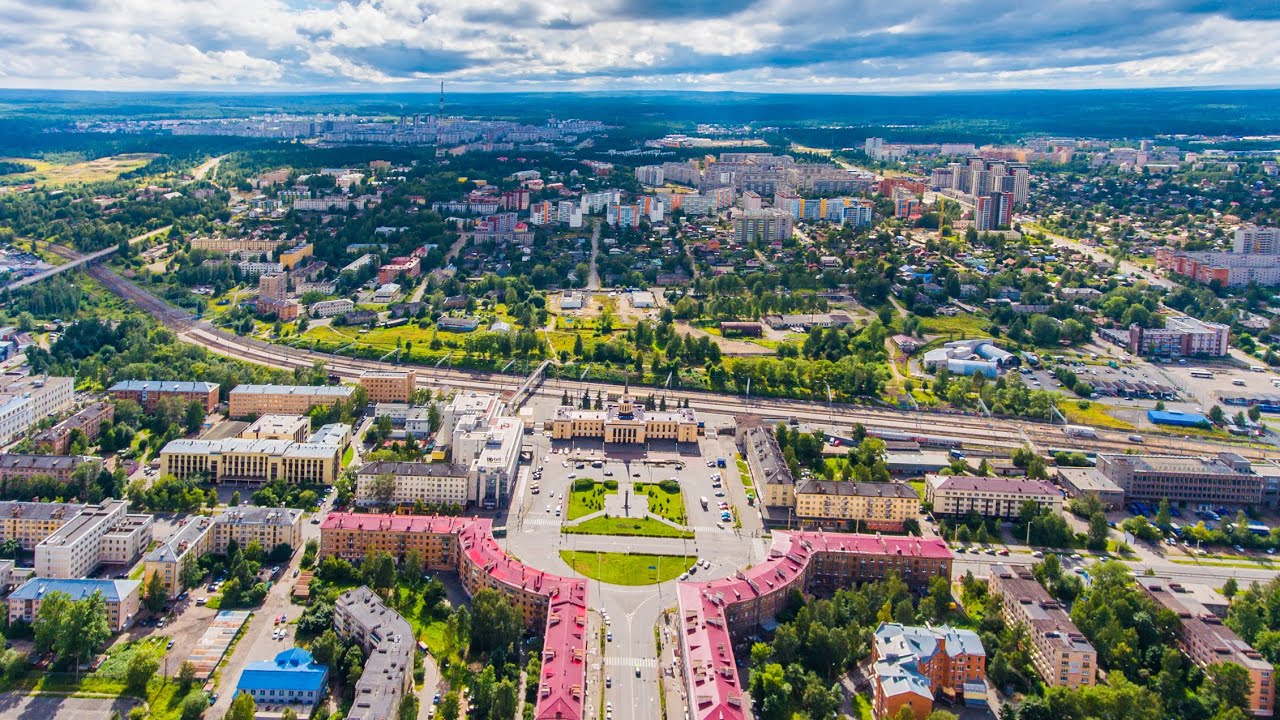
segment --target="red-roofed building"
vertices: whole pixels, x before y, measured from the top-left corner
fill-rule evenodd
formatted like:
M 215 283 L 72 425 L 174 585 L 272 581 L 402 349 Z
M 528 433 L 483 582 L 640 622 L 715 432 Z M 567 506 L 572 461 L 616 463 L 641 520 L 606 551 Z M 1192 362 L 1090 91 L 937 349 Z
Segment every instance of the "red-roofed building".
M 335 513 L 328 514 L 321 526 L 320 558 L 333 555 L 350 560 L 361 560 L 373 551 L 388 552 L 400 561 L 410 549 L 419 552 L 430 569 L 456 571 L 469 595 L 487 587 L 506 594 L 522 614 L 528 627 L 543 627 L 543 654 L 535 716 L 537 720 L 581 720 L 585 705 L 587 630 L 587 586 L 584 580 L 560 577 L 527 566 L 504 553 L 493 537 L 490 519 L 430 516 Z
M 838 587 L 879 580 L 896 571 L 911 588 L 922 593 L 933 576 L 951 577 L 952 554 L 944 542 L 913 537 L 775 531 L 773 546 L 767 560 L 730 578 L 680 583 L 677 589 L 681 644 L 686 685 L 692 720 L 742 720 L 749 714 L 744 706 L 743 678 L 738 673 L 733 654 L 733 638 L 753 631 L 775 616 L 793 590 L 807 591 L 813 586 Z

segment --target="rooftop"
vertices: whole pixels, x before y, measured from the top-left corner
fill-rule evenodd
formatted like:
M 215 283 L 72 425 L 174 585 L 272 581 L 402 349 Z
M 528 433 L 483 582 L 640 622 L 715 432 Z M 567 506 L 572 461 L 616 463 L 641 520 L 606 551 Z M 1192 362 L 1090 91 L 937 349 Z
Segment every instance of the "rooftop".
M 1195 645 L 1209 649 L 1215 658 L 1213 662 L 1233 662 L 1251 670 L 1271 670 L 1272 666 L 1253 648 L 1223 623 L 1219 618 L 1179 584 L 1166 578 L 1136 576 L 1137 582 L 1156 602 L 1178 615 L 1185 635 L 1196 639 Z
M 71 470 L 83 463 L 100 461 L 100 458 L 89 456 L 69 456 L 37 455 L 6 453 L 0 455 L 0 472 L 25 470 L 34 471 L 47 471 L 52 472 L 66 470 Z
M 1065 608 L 1053 598 L 1025 567 L 1019 566 L 1012 568 L 997 564 L 990 568 L 990 577 L 997 580 L 1001 594 L 1008 600 L 1017 600 L 1026 619 L 1034 631 L 1049 639 L 1063 651 L 1094 652 L 1094 648 L 1074 624 Z
M 76 503 L 53 503 L 9 501 L 0 501 L 0 518 L 6 519 L 13 518 L 20 518 L 46 520 L 59 519 L 70 519 L 82 511 L 87 505 Z
M 99 591 L 107 602 L 117 602 L 135 592 L 142 583 L 138 580 L 84 579 L 58 579 L 38 577 L 31 577 L 8 597 L 12 600 L 39 600 L 53 592 L 62 592 L 74 600 L 86 598 Z
M 467 466 L 453 463 L 399 462 L 383 461 L 364 464 L 358 471 L 358 475 L 376 475 L 389 474 L 397 476 L 426 477 L 466 477 L 469 471 Z
M 289 385 L 239 385 L 230 391 L 232 395 L 241 394 L 290 395 L 342 398 L 349 398 L 354 392 L 354 387 L 342 385 L 331 386 L 327 385 L 315 386 Z
M 814 494 L 844 496 L 854 496 L 884 498 L 907 498 L 918 499 L 918 495 L 913 488 L 903 482 L 871 482 L 861 483 L 849 481 L 832 481 L 812 479 L 800 482 L 796 489 L 796 494 Z
M 88 505 L 76 516 L 42 541 L 40 545 L 48 547 L 71 545 L 88 533 L 93 531 L 104 522 L 108 522 L 113 515 L 127 511 L 128 501 L 107 499 L 98 505 Z
M 134 392 L 207 393 L 218 388 L 216 384 L 207 382 L 191 381 L 147 380 L 127 380 L 118 382 L 109 388 L 107 392 Z
M 312 691 L 318 694 L 324 686 L 328 672 L 327 667 L 315 663 L 310 653 L 304 649 L 295 647 L 277 654 L 273 661 L 262 661 L 252 662 L 246 665 L 237 684 L 237 690 L 249 691 L 256 690 L 278 690 L 300 692 Z
M 1030 496 L 1061 496 L 1061 490 L 1050 482 L 1039 480 L 1001 477 L 951 476 L 928 474 L 925 482 L 937 490 L 952 492 L 978 492 L 1012 494 L 1022 494 Z

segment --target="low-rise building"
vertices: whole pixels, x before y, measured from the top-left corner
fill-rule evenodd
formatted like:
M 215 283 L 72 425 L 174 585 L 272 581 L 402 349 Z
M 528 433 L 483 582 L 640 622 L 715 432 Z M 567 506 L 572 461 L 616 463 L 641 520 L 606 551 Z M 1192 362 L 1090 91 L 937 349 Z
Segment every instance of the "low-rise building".
M 1003 616 L 1009 625 L 1026 625 L 1032 644 L 1031 660 L 1047 685 L 1074 688 L 1096 685 L 1097 652 L 1072 621 L 1069 614 L 1056 599 L 1052 598 L 1026 567 L 994 565 L 989 570 L 989 592 L 1001 598 Z
M 1063 496 L 1060 489 L 1048 481 L 1000 477 L 951 476 L 930 474 L 925 476 L 926 502 L 931 503 L 934 514 L 950 516 L 967 515 L 971 510 L 987 518 L 1015 518 L 1020 515 L 1023 503 L 1029 501 L 1054 513 L 1061 513 L 1063 505 Z
M 354 302 L 348 299 L 334 299 L 318 301 L 308 307 L 308 313 L 314 318 L 329 318 L 339 316 L 354 310 Z
M 1229 349 L 1230 327 L 1219 323 L 1210 323 L 1183 316 L 1166 317 L 1164 328 L 1144 328 L 1136 324 L 1130 326 L 1128 350 L 1135 355 L 1148 356 L 1181 357 L 1185 356 L 1226 357 Z
M 1166 498 L 1173 504 L 1224 506 L 1254 506 L 1263 500 L 1264 477 L 1253 472 L 1249 460 L 1233 452 L 1222 452 L 1215 457 L 1108 454 L 1098 454 L 1096 469 L 1122 490 L 1127 500 L 1158 502 Z
M 69 450 L 71 439 L 75 431 L 82 433 L 87 443 L 96 442 L 103 424 L 114 419 L 114 404 L 99 401 L 84 408 L 77 413 L 35 436 L 33 440 L 36 446 L 53 455 L 65 455 Z
M 82 512 L 86 506 L 79 503 L 59 503 L 0 501 L 0 543 L 15 539 L 24 551 L 32 551 L 50 535 Z
M 1272 666 L 1261 654 L 1242 639 L 1177 583 L 1165 578 L 1138 576 L 1137 581 L 1146 594 L 1158 604 L 1178 616 L 1180 623 L 1180 645 L 1184 653 L 1202 669 L 1221 663 L 1233 663 L 1242 667 L 1249 673 L 1250 683 L 1247 712 L 1258 717 L 1270 717 L 1273 711 L 1276 685 Z
M 901 531 L 907 519 L 918 517 L 920 509 L 920 498 L 913 488 L 902 482 L 877 483 L 810 479 L 802 482 L 795 487 L 795 515 L 802 525 L 827 526 L 833 524 L 854 526 L 855 530 L 874 530 Z
M 648 411 L 625 395 L 619 402 L 606 404 L 602 410 L 584 410 L 568 406 L 557 407 L 551 421 L 552 437 L 560 441 L 582 438 L 601 438 L 606 444 L 642 444 L 656 440 L 673 440 L 679 442 L 696 443 L 698 436 L 698 420 L 693 410 L 685 408 L 672 411 Z
M 85 599 L 99 592 L 104 601 L 108 623 L 113 632 L 119 632 L 131 626 L 139 613 L 141 582 L 136 580 L 124 580 L 42 577 L 38 575 L 31 578 L 7 597 L 9 624 L 20 621 L 28 623 L 34 622 L 45 599 L 52 593 L 62 593 L 74 601 Z
M 101 466 L 102 459 L 94 456 L 62 456 L 4 453 L 0 455 L 0 482 L 15 479 L 29 479 L 35 477 L 48 477 L 64 482 L 71 480 L 78 468 L 84 465 L 91 465 L 96 468 Z
M 405 619 L 389 607 L 369 588 L 363 586 L 340 595 L 334 605 L 334 628 L 340 639 L 356 641 L 367 655 L 362 673 L 354 689 L 354 699 L 346 717 L 350 720 L 382 720 L 396 716 L 402 697 L 413 690 L 413 653 L 417 651 L 413 630 Z
M 332 485 L 341 469 L 342 457 L 351 439 L 351 427 L 343 424 L 321 426 L 306 442 L 298 442 L 293 439 L 259 439 L 245 436 L 218 440 L 184 439 L 170 441 L 160 451 L 161 475 L 169 474 L 179 478 L 199 476 L 210 482 L 258 484 L 280 480 L 291 483 Z M 256 432 L 257 423 L 245 433 Z
M 1055 474 L 1057 482 L 1074 497 L 1094 495 L 1108 508 L 1116 509 L 1124 506 L 1125 491 L 1095 467 L 1056 467 Z
M 928 627 L 905 626 L 897 623 L 881 623 L 874 633 L 872 653 L 873 712 L 878 719 L 896 717 L 904 707 L 909 707 L 916 718 L 925 718 L 933 709 L 934 699 L 940 695 L 946 696 L 952 705 L 960 698 L 970 701 L 979 700 L 985 704 L 986 694 L 985 674 L 986 654 L 979 637 L 974 631 L 946 626 Z
M 240 385 L 229 392 L 229 417 L 242 418 L 267 414 L 281 414 L 304 415 L 317 406 L 329 407 L 339 402 L 351 402 L 355 389 L 350 386 Z
M 298 715 L 305 718 L 313 706 L 323 697 L 328 677 L 328 667 L 315 663 L 311 654 L 305 649 L 295 647 L 278 653 L 273 660 L 252 662 L 245 666 L 236 685 L 236 694 L 245 693 L 251 695 L 258 706 L 299 706 L 307 711 Z
M 417 502 L 432 504 L 465 506 L 475 499 L 469 484 L 470 474 L 468 466 L 451 463 L 396 462 L 383 461 L 365 464 L 357 473 L 356 494 L 357 504 L 364 506 L 387 504 L 413 504 Z
M 361 386 L 365 388 L 370 402 L 409 402 L 416 387 L 417 373 L 411 369 L 403 372 L 385 371 L 366 371 L 361 374 L 359 382 Z
M 200 402 L 207 412 L 211 412 L 217 405 L 219 400 L 219 386 L 215 383 L 188 381 L 132 380 L 118 382 L 109 388 L 107 392 L 115 400 L 131 400 L 138 403 L 146 413 L 153 413 L 161 397 L 175 397 L 185 403 Z

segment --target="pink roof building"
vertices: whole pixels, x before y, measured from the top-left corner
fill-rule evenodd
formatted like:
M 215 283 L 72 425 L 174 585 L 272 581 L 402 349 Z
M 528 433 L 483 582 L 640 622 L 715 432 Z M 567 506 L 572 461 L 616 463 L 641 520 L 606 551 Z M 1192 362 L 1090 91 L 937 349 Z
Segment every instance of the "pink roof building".
M 691 714 L 693 720 L 739 720 L 745 718 L 743 679 L 738 674 L 733 653 L 733 636 L 762 625 L 784 606 L 792 590 L 806 591 L 813 585 L 844 586 L 881 579 L 896 571 L 911 588 L 922 591 L 934 575 L 951 576 L 952 554 L 942 540 L 872 535 L 777 531 L 767 560 L 730 578 L 679 583 L 677 593 L 682 656 Z

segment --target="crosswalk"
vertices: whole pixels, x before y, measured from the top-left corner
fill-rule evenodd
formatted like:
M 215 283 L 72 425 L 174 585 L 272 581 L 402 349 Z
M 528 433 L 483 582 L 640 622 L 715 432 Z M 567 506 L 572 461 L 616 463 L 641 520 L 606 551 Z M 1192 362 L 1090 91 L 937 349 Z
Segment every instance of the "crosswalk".
M 610 667 L 620 667 L 633 668 L 637 666 L 644 668 L 654 668 L 658 667 L 658 662 L 657 658 L 651 657 L 644 658 L 630 657 L 606 656 L 604 663 Z

